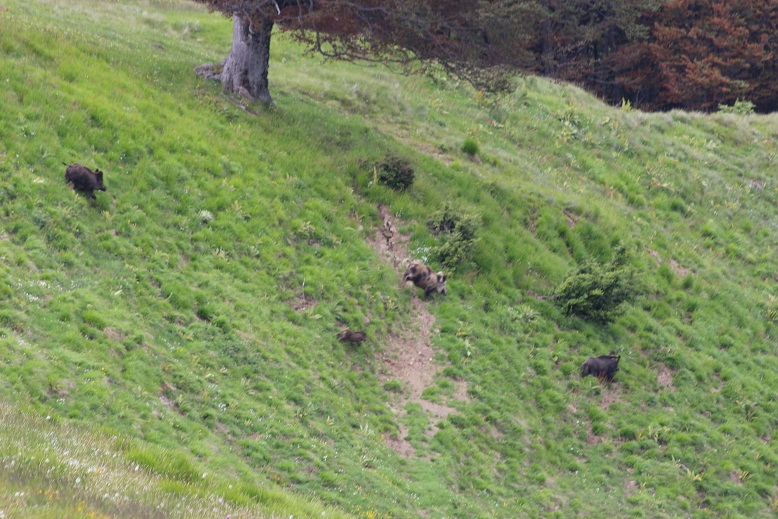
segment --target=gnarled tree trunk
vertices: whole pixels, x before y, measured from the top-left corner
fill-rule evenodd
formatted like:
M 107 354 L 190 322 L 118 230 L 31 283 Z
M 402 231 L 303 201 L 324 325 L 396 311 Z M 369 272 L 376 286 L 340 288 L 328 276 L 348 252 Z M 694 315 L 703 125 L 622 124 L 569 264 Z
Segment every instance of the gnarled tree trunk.
M 269 90 L 268 75 L 271 33 L 273 26 L 273 22 L 264 20 L 257 26 L 252 26 L 249 20 L 239 14 L 235 14 L 232 48 L 221 73 L 221 81 L 227 91 L 238 93 L 245 93 L 268 104 L 273 103 Z

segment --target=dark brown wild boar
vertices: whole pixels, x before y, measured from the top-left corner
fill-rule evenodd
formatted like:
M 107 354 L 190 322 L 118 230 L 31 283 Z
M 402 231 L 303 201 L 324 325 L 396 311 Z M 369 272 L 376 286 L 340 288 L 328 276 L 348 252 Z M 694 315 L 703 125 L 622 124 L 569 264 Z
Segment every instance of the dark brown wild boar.
M 95 190 L 106 191 L 106 188 L 103 182 L 103 172 L 97 169 L 94 172 L 88 168 L 78 163 L 67 165 L 65 175 L 66 182 L 76 191 L 84 192 L 93 199 L 96 199 Z
M 594 376 L 601 380 L 605 380 L 609 382 L 613 381 L 615 373 L 619 370 L 618 366 L 620 358 L 612 352 L 608 355 L 601 355 L 597 357 L 590 357 L 586 359 L 582 365 L 582 377 L 589 375 Z
M 351 342 L 356 344 L 360 343 L 366 339 L 366 334 L 364 331 L 354 332 L 348 329 L 346 329 L 337 334 L 338 341 L 343 342 Z

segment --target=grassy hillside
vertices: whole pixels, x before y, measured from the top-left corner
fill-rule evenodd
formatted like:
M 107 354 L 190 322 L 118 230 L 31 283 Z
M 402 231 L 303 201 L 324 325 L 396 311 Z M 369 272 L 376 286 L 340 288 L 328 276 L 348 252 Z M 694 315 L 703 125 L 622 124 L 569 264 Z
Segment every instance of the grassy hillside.
M 446 78 L 404 78 L 382 68 L 322 62 L 282 37 L 274 39 L 270 74 L 276 109 L 240 108 L 224 97 L 219 86 L 194 77 L 193 66 L 223 59 L 230 45 L 230 21 L 182 1 L 7 0 L 0 8 L 0 392 L 3 425 L 0 455 L 0 516 L 11 517 L 313 517 L 599 517 L 606 510 L 615 517 L 773 517 L 778 507 L 776 418 L 778 386 L 778 194 L 778 117 L 647 113 L 606 107 L 576 88 L 521 77 L 514 93 L 494 101 Z M 449 268 L 448 297 L 419 304 L 416 290 L 398 287 L 402 268 L 384 260 L 372 245 L 385 206 L 409 243 L 409 255 L 440 267 L 433 253 L 440 242 L 426 223 L 446 203 L 481 222 L 471 258 Z M 571 272 L 590 259 L 609 263 L 620 246 L 628 248 L 641 296 L 614 322 L 604 324 L 565 314 L 550 295 Z M 433 374 L 419 401 L 385 357 L 397 340 L 429 329 Z M 376 183 L 371 165 L 391 153 L 410 159 L 417 176 L 412 188 L 400 194 Z M 78 162 L 105 170 L 107 190 L 92 201 L 65 186 L 63 162 Z M 583 359 L 611 351 L 621 355 L 621 370 L 611 386 L 579 375 Z M 335 337 L 345 324 L 370 336 L 359 347 L 337 342 Z M 419 325 L 421 308 L 435 316 L 432 327 Z M 467 139 L 479 149 L 474 158 L 460 150 Z M 454 411 L 435 415 L 434 405 Z

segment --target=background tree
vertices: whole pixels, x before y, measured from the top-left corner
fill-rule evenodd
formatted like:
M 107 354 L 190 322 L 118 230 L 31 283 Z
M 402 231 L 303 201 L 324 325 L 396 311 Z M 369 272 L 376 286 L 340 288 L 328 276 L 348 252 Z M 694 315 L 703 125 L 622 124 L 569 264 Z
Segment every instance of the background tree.
M 289 31 L 309 48 L 331 58 L 350 60 L 368 60 L 420 69 L 433 63 L 485 90 L 495 91 L 507 88 L 509 71 L 531 64 L 531 54 L 524 50 L 532 39 L 532 27 L 536 25 L 537 3 L 533 0 L 476 0 L 472 2 L 448 0 L 194 0 L 207 5 L 210 9 L 233 17 L 233 40 L 231 52 L 218 74 L 227 91 L 244 93 L 268 103 L 272 102 L 268 82 L 269 57 L 271 34 L 274 27 Z
M 370 60 L 396 66 L 406 72 L 427 70 L 431 64 L 472 83 L 476 88 L 491 92 L 508 88 L 510 73 L 521 70 L 577 83 L 617 105 L 624 97 L 637 107 L 656 110 L 678 108 L 711 110 L 739 99 L 753 102 L 759 112 L 778 110 L 778 68 L 775 57 L 778 46 L 778 0 L 473 0 L 465 3 L 458 0 L 195 0 L 234 19 L 232 50 L 225 62 L 210 74 L 219 78 L 228 91 L 243 93 L 271 104 L 268 80 L 271 33 L 275 27 L 288 32 L 309 49 L 330 58 L 346 60 Z
M 588 89 L 611 98 L 620 95 L 620 86 L 617 80 L 612 57 L 623 47 L 634 42 L 645 41 L 650 34 L 645 22 L 645 14 L 657 10 L 661 3 L 657 0 L 541 0 L 540 4 L 542 15 L 540 38 L 535 44 L 536 70 L 544 75 L 585 85 Z
M 722 104 L 731 104 L 740 99 L 746 99 L 754 103 L 759 111 L 768 112 L 778 108 L 778 95 L 775 56 L 778 45 L 778 0 L 734 0 L 728 1 L 696 0 L 672 0 L 650 17 L 651 34 L 649 41 L 620 49 L 618 57 L 618 81 L 624 88 L 626 96 L 633 99 L 635 105 L 650 109 L 680 108 L 711 111 Z

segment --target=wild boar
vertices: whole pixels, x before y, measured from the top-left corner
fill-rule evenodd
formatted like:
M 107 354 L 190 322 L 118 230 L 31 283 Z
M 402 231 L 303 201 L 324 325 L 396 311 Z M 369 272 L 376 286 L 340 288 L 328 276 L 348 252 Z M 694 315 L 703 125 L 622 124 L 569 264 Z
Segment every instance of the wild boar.
M 348 329 L 346 329 L 337 334 L 338 341 L 343 342 L 351 342 L 356 344 L 360 343 L 366 339 L 366 333 L 363 331 L 354 332 Z
M 412 281 L 416 287 L 425 289 L 425 299 L 429 297 L 433 292 L 437 292 L 447 296 L 446 281 L 446 275 L 441 272 L 436 272 L 428 266 L 420 262 L 415 261 L 409 264 L 402 279 L 402 287 L 409 281 Z
M 582 369 L 581 374 L 583 378 L 589 375 L 612 382 L 615 374 L 619 369 L 618 365 L 620 358 L 612 352 L 608 355 L 603 355 L 596 357 L 587 358 L 582 365 Z
M 94 172 L 81 164 L 75 163 L 69 165 L 62 163 L 66 166 L 65 178 L 67 183 L 75 190 L 85 193 L 93 199 L 97 199 L 94 190 L 107 191 L 103 181 L 103 172 L 97 169 Z

